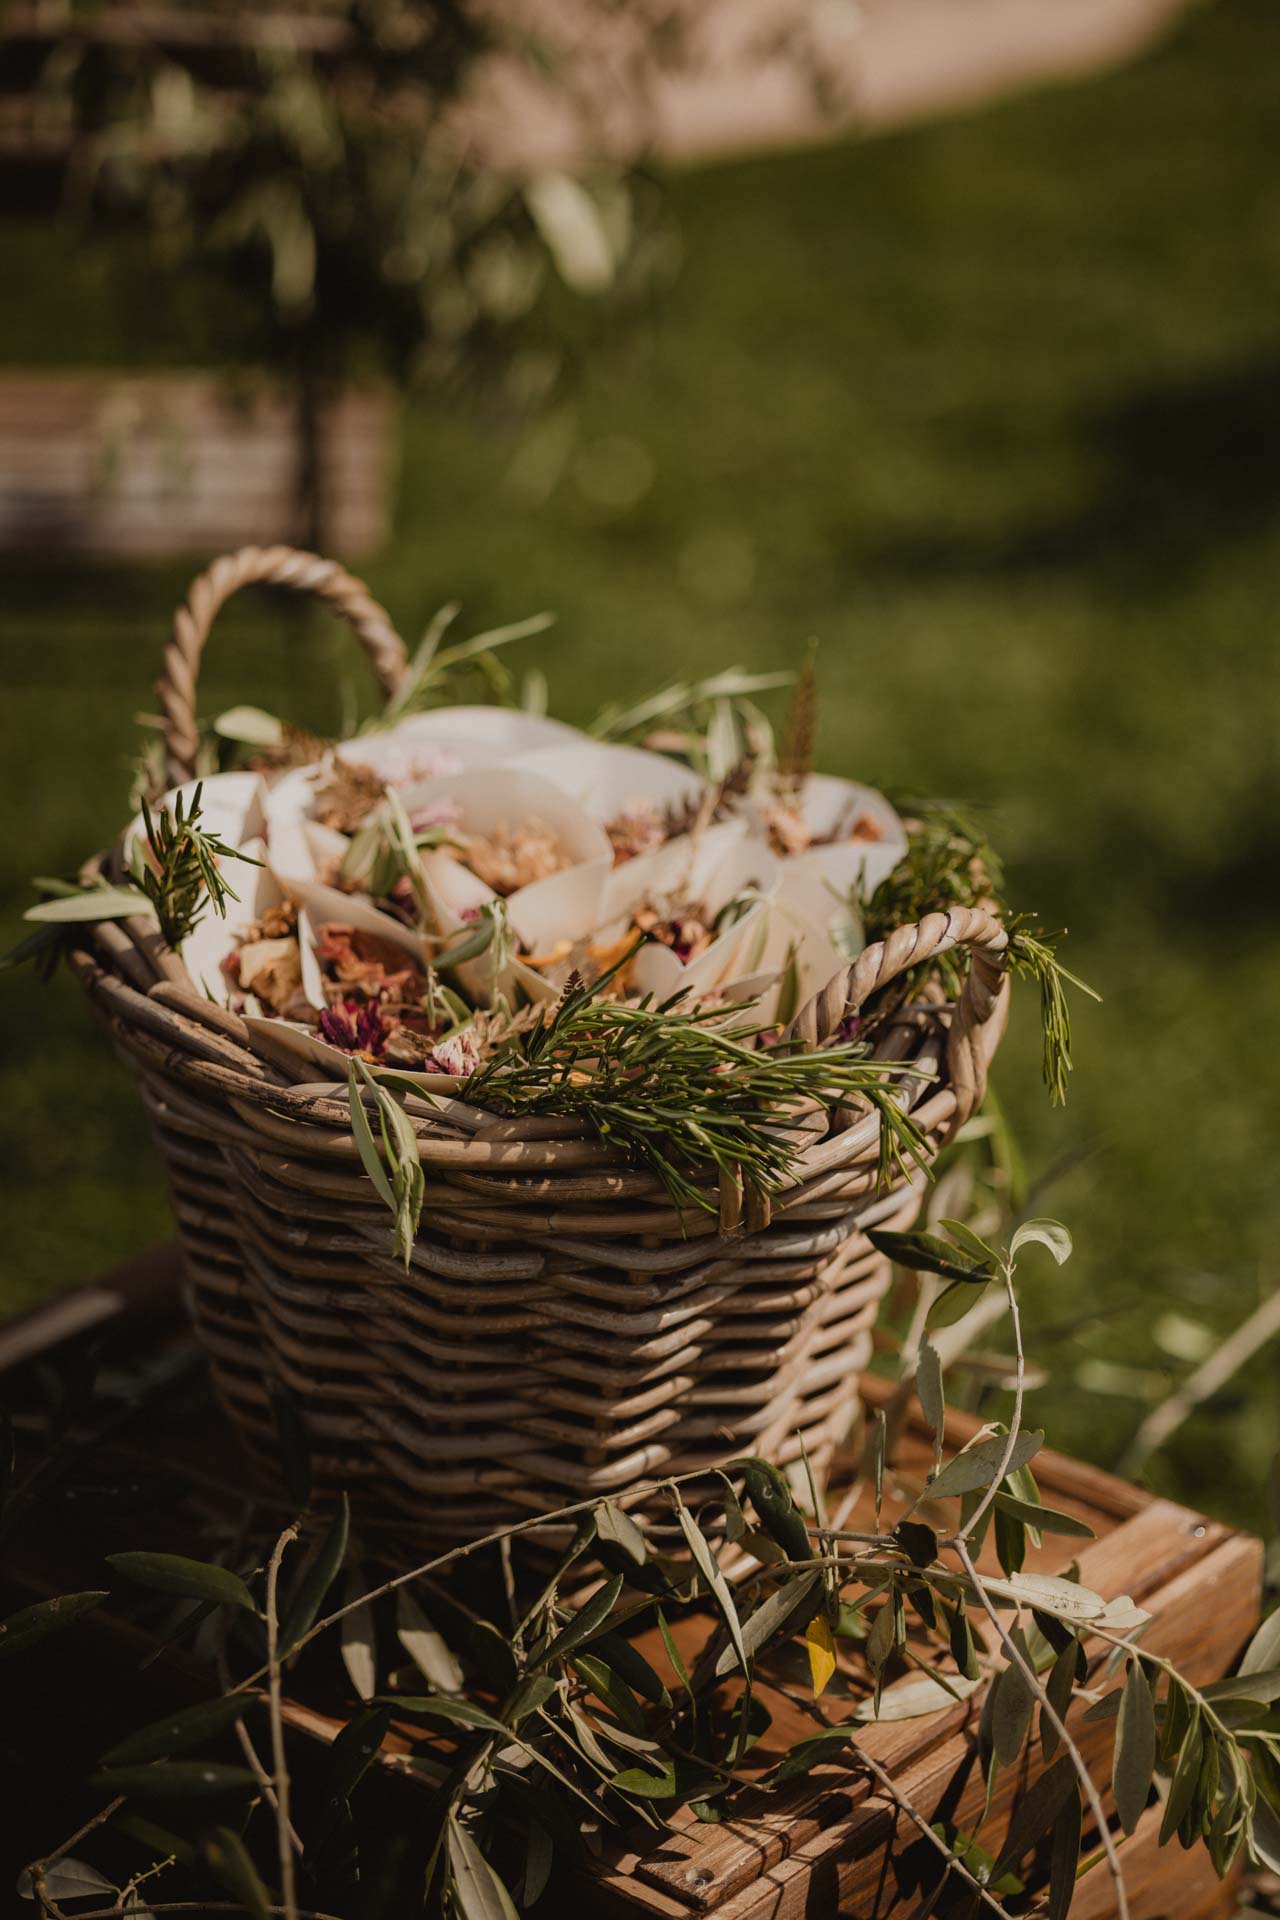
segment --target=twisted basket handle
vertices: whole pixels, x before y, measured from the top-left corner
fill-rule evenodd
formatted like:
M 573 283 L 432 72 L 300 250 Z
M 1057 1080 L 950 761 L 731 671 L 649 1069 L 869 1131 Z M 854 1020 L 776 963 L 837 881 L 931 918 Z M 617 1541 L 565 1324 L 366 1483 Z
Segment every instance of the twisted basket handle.
M 951 1129 L 961 1126 L 980 1105 L 985 1094 L 988 1067 L 1003 1027 L 1008 986 L 1006 959 L 1008 936 L 1000 920 L 983 908 L 957 908 L 927 915 L 919 922 L 898 928 L 887 939 L 873 944 L 802 1007 L 788 1028 L 785 1037 L 799 1039 L 810 1049 L 826 1044 L 875 991 L 903 972 L 961 945 L 970 948 L 971 964 L 950 1025 L 948 1040 L 948 1074 L 957 1102 Z
M 407 666 L 406 648 L 387 614 L 362 583 L 336 563 L 288 546 L 246 547 L 219 559 L 193 582 L 186 604 L 177 610 L 157 692 L 164 717 L 167 783 L 176 787 L 194 778 L 198 740 L 195 713 L 196 682 L 200 658 L 214 618 L 225 602 L 244 586 L 257 583 L 284 586 L 318 595 L 353 627 L 385 695 L 390 696 L 400 684 Z

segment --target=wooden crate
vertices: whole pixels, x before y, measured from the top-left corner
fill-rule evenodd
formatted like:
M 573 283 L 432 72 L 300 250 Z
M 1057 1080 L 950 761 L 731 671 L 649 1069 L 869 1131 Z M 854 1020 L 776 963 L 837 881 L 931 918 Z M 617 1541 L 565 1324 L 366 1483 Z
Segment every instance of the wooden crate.
M 922 1846 L 917 1830 L 880 1791 L 852 1750 L 714 1827 L 680 1813 L 662 1838 L 622 1834 L 595 1860 L 554 1885 L 539 1911 L 653 1920 L 906 1920 L 918 1905 Z M 1193 1682 L 1229 1672 L 1258 1618 L 1262 1557 L 1260 1542 L 1058 1453 L 1043 1452 L 1035 1464 L 1045 1501 L 1086 1520 L 1098 1535 L 1077 1553 L 1081 1580 L 1110 1597 L 1126 1591 L 1155 1617 L 1144 1644 L 1174 1660 Z M 112 1353 L 154 1356 L 159 1371 L 187 1368 L 183 1382 L 199 1379 L 178 1305 L 178 1251 L 170 1245 L 0 1331 L 0 1371 L 19 1374 L 58 1347 L 93 1337 Z M 971 1831 L 983 1798 L 975 1739 L 981 1696 L 928 1718 L 866 1726 L 858 1746 L 876 1758 L 915 1808 Z M 148 1545 L 181 1547 L 194 1510 L 217 1508 L 220 1485 L 242 1486 L 234 1444 L 205 1397 L 186 1384 L 146 1415 L 146 1444 L 184 1490 L 170 1510 L 147 1506 L 148 1486 L 139 1489 Z M 1202 1850 L 1155 1847 L 1158 1818 L 1148 1816 L 1122 1850 L 1134 1920 L 1222 1920 L 1234 1910 L 1233 1888 L 1218 1883 Z M 5 1571 L 29 1593 L 88 1586 L 95 1555 L 121 1544 L 120 1516 L 92 1512 L 70 1533 L 58 1524 Z M 932 1442 L 919 1424 L 909 1427 L 897 1451 L 897 1472 L 886 1487 L 886 1519 L 891 1522 L 932 1459 Z M 815 1727 L 793 1700 L 765 1682 L 757 1688 L 774 1717 L 756 1758 L 763 1764 Z M 345 1725 L 342 1708 L 296 1696 L 285 1714 L 297 1733 L 323 1746 Z M 404 1768 L 416 1745 L 435 1738 L 408 1720 L 393 1724 L 380 1758 L 402 1792 L 423 1785 Z M 983 1841 L 998 1841 L 1010 1811 L 1035 1777 L 1035 1762 L 1001 1776 Z M 1078 1707 L 1070 1717 L 1074 1735 L 1105 1789 L 1113 1728 L 1084 1723 Z M 1082 1879 L 1073 1920 L 1104 1920 L 1114 1910 L 1107 1872 L 1095 1867 Z M 854 1654 L 822 1704 L 827 1720 L 847 1719 L 866 1687 Z M 1034 1571 L 1060 1570 L 1069 1556 L 1051 1539 L 1027 1559 Z M 971 1415 L 949 1415 L 947 1444 L 962 1445 L 976 1429 Z M 678 1625 L 690 1655 L 709 1626 L 696 1616 Z M 172 1666 L 177 1700 L 193 1683 L 186 1658 Z M 666 1663 L 652 1633 L 638 1642 L 660 1670 Z M 871 1517 L 864 1499 L 846 1524 L 856 1528 Z M 113 1628 L 107 1608 L 85 1624 Z M 872 1379 L 868 1397 L 883 1401 L 888 1389 Z M 1090 1649 L 1095 1668 L 1107 1659 L 1105 1648 Z
M 0 550 L 138 559 L 211 554 L 245 543 L 306 543 L 299 497 L 300 455 L 296 397 L 290 389 L 261 375 L 72 373 L 12 370 L 0 373 Z M 346 559 L 359 560 L 380 549 L 389 535 L 392 499 L 394 410 L 390 394 L 381 388 L 340 388 L 322 404 L 319 431 L 322 500 L 327 544 Z

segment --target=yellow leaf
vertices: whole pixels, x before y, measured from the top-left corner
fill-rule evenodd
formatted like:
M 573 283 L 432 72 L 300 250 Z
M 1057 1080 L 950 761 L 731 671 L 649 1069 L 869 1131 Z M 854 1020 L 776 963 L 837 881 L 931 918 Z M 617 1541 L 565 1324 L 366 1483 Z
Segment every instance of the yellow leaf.
M 836 1670 L 836 1660 L 833 1636 L 824 1614 L 820 1612 L 809 1622 L 805 1634 L 815 1700 L 821 1695 Z

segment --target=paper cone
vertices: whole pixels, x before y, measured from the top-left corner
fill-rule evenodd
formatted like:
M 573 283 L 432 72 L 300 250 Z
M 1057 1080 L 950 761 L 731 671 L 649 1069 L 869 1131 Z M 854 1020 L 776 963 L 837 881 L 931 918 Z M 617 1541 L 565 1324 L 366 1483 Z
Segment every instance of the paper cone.
M 603 889 L 612 865 L 612 852 L 603 830 L 569 795 L 538 774 L 515 768 L 494 768 L 483 772 L 474 771 L 405 789 L 400 797 L 411 816 L 432 805 L 455 807 L 459 833 L 482 835 L 536 816 L 550 827 L 572 863 L 558 872 L 517 889 L 505 898 L 512 926 L 527 951 L 540 953 L 552 950 L 560 941 L 583 938 L 601 922 Z M 457 914 L 480 906 L 497 896 L 464 863 L 443 850 L 426 853 L 422 863 L 440 894 Z
M 327 924 L 350 925 L 379 936 L 402 949 L 424 974 L 427 970 L 429 949 L 422 933 L 374 907 L 364 898 L 316 883 L 297 884 L 292 891 L 300 906 L 299 923 L 303 986 L 309 1004 L 321 1010 L 328 1004 L 323 975 L 314 951 L 318 930 Z
M 230 863 L 235 868 L 234 885 L 240 899 L 228 902 L 225 920 L 209 909 L 180 948 L 180 957 L 198 991 L 227 1007 L 233 990 L 223 971 L 223 961 L 238 947 L 237 935 L 284 899 L 274 875 L 264 866 Z M 266 845 L 260 840 L 249 840 L 241 849 L 251 859 L 264 859 Z
M 763 843 L 746 838 L 744 830 L 731 837 L 712 827 L 688 850 L 673 843 L 665 850 L 671 875 L 680 883 L 669 896 L 676 907 L 686 901 L 698 903 L 712 919 L 727 903 L 750 888 L 763 897 L 691 962 L 682 962 L 672 950 L 653 940 L 642 948 L 631 965 L 630 978 L 637 993 L 651 992 L 660 1001 L 681 990 L 695 997 L 715 990 L 738 977 L 764 971 L 768 930 L 768 900 L 778 883 L 779 863 Z
M 860 898 L 868 898 L 907 854 L 907 837 L 899 817 L 884 796 L 871 788 L 833 776 L 814 774 L 805 781 L 800 800 L 805 821 L 812 836 L 822 842 L 845 825 L 864 819 L 873 824 L 878 838 L 844 839 L 810 847 L 790 859 L 828 881 L 845 895 L 855 886 Z

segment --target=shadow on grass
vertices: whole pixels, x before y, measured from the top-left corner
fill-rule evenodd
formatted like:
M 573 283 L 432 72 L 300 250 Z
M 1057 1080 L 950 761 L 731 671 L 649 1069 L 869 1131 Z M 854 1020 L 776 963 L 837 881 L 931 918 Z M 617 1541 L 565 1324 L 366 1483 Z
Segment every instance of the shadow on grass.
M 979 581 L 1070 571 L 1097 573 L 1112 588 L 1168 592 L 1220 551 L 1249 545 L 1272 531 L 1280 517 L 1280 356 L 1279 351 L 1136 392 L 1121 403 L 1066 424 L 1080 454 L 1099 474 L 1096 492 L 1075 511 L 1027 519 L 1004 528 L 921 534 L 887 542 L 870 555 L 870 565 L 884 576 Z

